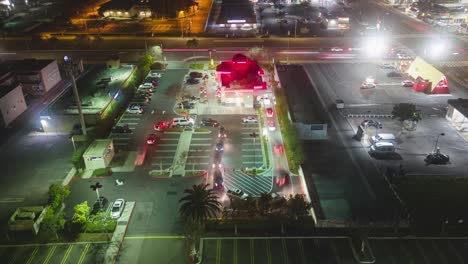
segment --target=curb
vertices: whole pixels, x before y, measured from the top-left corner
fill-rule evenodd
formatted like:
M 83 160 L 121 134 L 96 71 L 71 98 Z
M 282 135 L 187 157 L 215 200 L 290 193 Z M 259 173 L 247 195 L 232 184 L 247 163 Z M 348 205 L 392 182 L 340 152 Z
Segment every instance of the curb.
M 125 238 L 128 227 L 130 223 L 131 219 L 132 218 L 134 209 L 136 205 L 136 202 L 134 202 L 134 207 L 133 205 L 132 210 L 128 219 L 127 224 L 125 228 L 125 230 L 119 243 L 116 254 L 113 257 L 112 255 L 112 259 L 111 263 L 116 263 L 116 259 L 120 252 L 121 247 Z M 112 242 L 113 241 L 109 242 L 112 243 Z M 118 222 L 117 225 L 118 227 Z

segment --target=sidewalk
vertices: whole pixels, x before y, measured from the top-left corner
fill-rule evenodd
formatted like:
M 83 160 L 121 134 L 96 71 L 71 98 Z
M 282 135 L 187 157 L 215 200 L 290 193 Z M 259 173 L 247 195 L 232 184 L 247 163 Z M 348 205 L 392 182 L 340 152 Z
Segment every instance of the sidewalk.
M 190 131 L 183 131 L 180 136 L 177 148 L 175 153 L 173 162 L 172 166 L 173 170 L 171 177 L 174 175 L 180 176 L 184 176 L 185 174 L 185 165 L 187 160 L 189 148 L 190 148 L 190 144 L 192 137 L 193 132 L 192 130 Z
M 105 258 L 105 264 L 111 264 L 115 263 L 115 260 L 119 252 L 122 243 L 126 233 L 129 222 L 135 206 L 135 202 L 126 202 L 124 211 L 123 211 L 122 215 L 118 220 L 117 225 L 110 242 L 109 246 L 106 251 Z

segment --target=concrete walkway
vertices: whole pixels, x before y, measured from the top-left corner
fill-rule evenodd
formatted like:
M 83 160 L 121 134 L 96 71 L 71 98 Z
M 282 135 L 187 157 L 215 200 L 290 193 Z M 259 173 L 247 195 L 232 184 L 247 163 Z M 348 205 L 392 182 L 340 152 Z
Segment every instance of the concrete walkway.
M 118 219 L 116 228 L 111 239 L 110 244 L 106 251 L 105 258 L 105 264 L 113 264 L 119 252 L 122 243 L 125 236 L 126 232 L 133 210 L 135 206 L 135 202 L 126 202 L 124 210 L 121 217 Z
M 192 130 L 188 131 L 183 131 L 180 136 L 178 144 L 177 149 L 174 156 L 175 156 L 172 166 L 173 170 L 172 175 L 179 175 L 184 176 L 185 174 L 185 166 L 187 159 L 193 132 Z

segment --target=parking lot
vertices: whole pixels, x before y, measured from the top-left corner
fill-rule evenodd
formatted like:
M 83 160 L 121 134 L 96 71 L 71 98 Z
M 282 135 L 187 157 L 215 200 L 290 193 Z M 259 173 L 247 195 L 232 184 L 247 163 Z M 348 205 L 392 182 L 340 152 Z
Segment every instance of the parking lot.
M 350 246 L 346 238 L 288 238 L 228 238 L 224 239 L 212 238 L 207 238 L 203 239 L 203 263 L 208 264 L 217 263 L 215 264 L 240 263 L 266 263 L 271 264 L 288 263 L 292 264 L 309 263 L 355 263 L 352 254 Z
M 387 73 L 392 69 L 383 69 L 375 64 L 361 64 L 357 67 L 347 64 L 336 64 L 318 65 L 314 64 L 305 66 L 314 80 L 324 84 L 318 88 L 323 90 L 323 94 L 327 94 L 327 100 L 333 101 L 337 99 L 344 99 L 345 105 L 342 114 L 348 117 L 348 121 L 355 131 L 363 120 L 373 119 L 382 123 L 382 129 L 371 129 L 362 140 L 363 147 L 370 147 L 368 139 L 377 133 L 393 133 L 396 138 L 396 153 L 383 158 L 374 159 L 374 163 L 383 171 L 388 167 L 395 167 L 402 165 L 408 175 L 465 175 L 468 168 L 462 157 L 468 148 L 468 143 L 455 130 L 445 118 L 447 100 L 464 96 L 467 92 L 454 85 L 450 87 L 453 94 L 436 96 L 416 92 L 410 87 L 403 87 L 400 82 L 406 77 L 387 77 Z M 408 102 L 415 104 L 424 115 L 414 131 L 408 131 L 402 128 L 402 123 L 395 119 L 387 118 L 381 119 L 374 116 L 381 114 L 390 114 L 395 104 Z M 449 155 L 452 161 L 448 164 L 442 165 L 426 165 L 424 159 L 428 153 L 434 151 L 436 138 L 441 133 L 445 134 L 439 138 L 438 145 L 442 153 Z M 359 85 L 368 76 L 375 76 L 377 87 L 373 89 L 360 89 Z M 354 114 L 363 115 L 358 119 Z
M 30 264 L 39 263 L 56 263 L 58 264 L 73 263 L 81 264 L 86 263 L 104 263 L 104 258 L 108 243 L 75 243 L 71 244 L 56 244 L 34 245 L 0 247 L 0 258 L 2 259 L 2 263 L 26 263 Z

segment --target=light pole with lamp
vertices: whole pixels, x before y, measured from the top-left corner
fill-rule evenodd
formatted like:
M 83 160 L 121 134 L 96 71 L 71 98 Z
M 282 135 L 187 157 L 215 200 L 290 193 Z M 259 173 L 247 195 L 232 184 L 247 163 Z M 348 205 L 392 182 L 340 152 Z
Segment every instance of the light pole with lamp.
M 434 151 L 432 152 L 436 153 L 439 153 L 438 146 L 439 137 L 441 136 L 445 136 L 445 133 L 441 133 L 439 134 L 438 134 L 435 142 Z
M 92 190 L 96 192 L 98 199 L 98 203 L 99 201 L 100 208 L 102 208 L 102 202 L 100 198 L 99 192 L 98 190 L 104 186 L 98 182 L 97 181 L 94 185 L 90 185 L 90 187 Z

